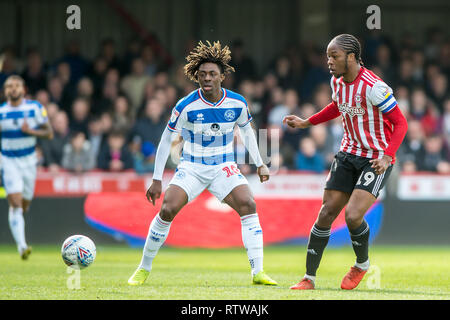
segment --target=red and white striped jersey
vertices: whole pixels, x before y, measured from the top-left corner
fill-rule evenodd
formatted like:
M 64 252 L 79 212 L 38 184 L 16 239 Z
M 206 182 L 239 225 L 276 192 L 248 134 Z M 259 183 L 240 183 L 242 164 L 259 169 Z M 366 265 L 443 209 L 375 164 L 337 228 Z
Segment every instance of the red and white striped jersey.
M 392 124 L 383 116 L 397 107 L 397 103 L 393 95 L 392 89 L 371 71 L 361 66 L 360 72 L 353 82 L 349 83 L 345 82 L 342 77 L 339 78 L 331 77 L 332 98 L 337 104 L 342 117 L 342 121 L 344 129 L 344 134 L 341 144 L 340 151 L 345 152 L 359 156 L 373 159 L 382 157 L 389 144 L 393 128 Z

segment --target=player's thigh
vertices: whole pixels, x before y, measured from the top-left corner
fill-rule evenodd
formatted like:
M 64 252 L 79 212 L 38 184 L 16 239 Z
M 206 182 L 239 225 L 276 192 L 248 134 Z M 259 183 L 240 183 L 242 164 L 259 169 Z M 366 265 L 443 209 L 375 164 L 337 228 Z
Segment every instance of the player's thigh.
M 241 216 L 256 213 L 256 204 L 252 193 L 248 184 L 241 184 L 234 188 L 234 189 L 222 200 L 237 212 Z
M 201 166 L 200 168 L 193 165 L 182 163 L 184 164 L 179 165 L 175 174 L 172 179 L 169 183 L 169 187 L 173 185 L 177 186 L 182 189 L 186 193 L 187 197 L 187 201 L 190 202 L 203 192 L 203 191 L 208 185 L 210 181 L 204 181 L 199 178 L 198 175 L 201 175 Z
M 208 187 L 208 189 L 218 200 L 222 202 L 236 187 L 243 185 L 248 185 L 248 181 L 238 168 L 236 163 L 226 163 L 217 167 L 216 175 Z M 250 189 L 247 188 L 249 194 L 251 195 Z
M 8 200 L 10 205 L 17 207 L 21 206 L 23 187 L 24 189 L 24 183 L 22 173 L 17 166 L 9 162 L 4 161 L 2 171 L 2 177 L 5 190 L 8 196 Z
M 323 194 L 322 205 L 320 209 L 316 223 L 319 227 L 326 228 L 330 227 L 333 222 L 337 217 L 348 202 L 351 196 L 351 193 L 345 192 L 338 190 L 329 189 L 325 189 Z
M 22 173 L 23 186 L 23 190 L 22 195 L 23 195 L 23 199 L 28 201 L 30 203 L 33 198 L 34 193 L 36 178 L 37 170 L 35 166 L 24 169 Z
M 354 166 L 349 159 L 350 155 L 343 152 L 338 152 L 335 157 L 331 165 L 329 173 L 327 177 L 325 188 L 327 190 L 335 190 L 350 194 L 353 190 L 358 177 L 358 172 Z

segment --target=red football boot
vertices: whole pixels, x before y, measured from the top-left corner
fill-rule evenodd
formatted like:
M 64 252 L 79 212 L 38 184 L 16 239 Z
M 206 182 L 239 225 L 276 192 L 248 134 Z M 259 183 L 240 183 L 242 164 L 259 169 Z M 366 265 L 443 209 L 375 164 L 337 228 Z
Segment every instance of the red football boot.
M 303 278 L 299 283 L 295 285 L 290 287 L 290 289 L 297 290 L 314 290 L 315 288 L 314 282 L 312 280 L 305 278 Z
M 341 283 L 341 289 L 347 290 L 351 290 L 357 287 L 360 282 L 364 276 L 366 274 L 367 270 L 363 270 L 359 268 L 352 266 L 350 270 L 344 277 Z

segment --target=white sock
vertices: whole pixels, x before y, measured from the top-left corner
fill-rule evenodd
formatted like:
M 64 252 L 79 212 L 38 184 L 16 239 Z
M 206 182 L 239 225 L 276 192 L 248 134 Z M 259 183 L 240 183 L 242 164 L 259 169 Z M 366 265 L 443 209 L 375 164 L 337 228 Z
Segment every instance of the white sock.
M 165 221 L 161 219 L 158 213 L 152 221 L 150 225 L 149 230 L 143 252 L 143 256 L 139 267 L 150 271 L 152 267 L 152 262 L 156 255 L 159 249 L 163 244 L 167 237 L 170 229 L 171 222 Z
M 14 208 L 9 206 L 9 212 L 8 217 L 10 229 L 12 233 L 14 239 L 17 245 L 19 253 L 20 252 L 28 247 L 25 240 L 25 224 L 23 214 L 23 209 L 20 207 Z
M 354 266 L 359 268 L 360 269 L 365 271 L 369 269 L 370 265 L 369 260 L 365 261 L 367 262 L 362 263 L 358 263 L 356 262 Z
M 314 284 L 315 282 L 316 276 L 313 276 L 305 274 L 304 277 L 305 278 L 311 280 Z
M 256 275 L 258 273 L 263 270 L 263 236 L 261 227 L 259 222 L 259 218 L 257 213 L 241 217 L 241 227 L 243 244 L 247 251 L 248 258 L 250 263 L 252 275 Z

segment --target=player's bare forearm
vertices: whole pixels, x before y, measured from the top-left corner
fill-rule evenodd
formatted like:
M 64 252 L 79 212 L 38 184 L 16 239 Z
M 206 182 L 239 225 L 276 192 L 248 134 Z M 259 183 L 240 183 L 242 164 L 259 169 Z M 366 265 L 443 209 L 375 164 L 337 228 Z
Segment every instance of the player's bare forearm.
M 303 119 L 297 116 L 293 115 L 289 115 L 285 117 L 284 116 L 283 123 L 285 124 L 292 128 L 295 128 L 304 129 L 309 127 L 313 125 L 312 124 L 309 120 L 310 119 Z
M 28 127 L 25 123 L 22 127 L 22 131 L 27 134 L 40 138 L 49 139 L 53 139 L 53 131 L 50 125 L 48 123 L 43 125 L 37 129 L 32 129 Z

